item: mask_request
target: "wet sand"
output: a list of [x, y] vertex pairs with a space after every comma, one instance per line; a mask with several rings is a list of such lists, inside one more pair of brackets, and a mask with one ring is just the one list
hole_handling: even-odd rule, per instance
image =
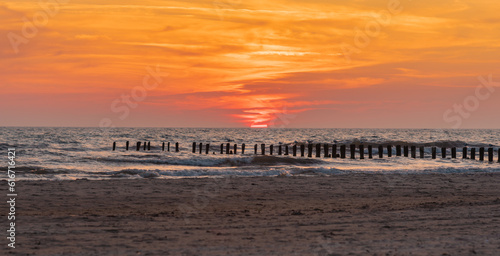
[[[500, 250], [500, 174], [418, 174], [407, 175], [389, 174], [349, 174], [324, 177], [256, 177], [240, 178], [160, 180], [156, 179], [90, 181], [86, 180], [68, 181], [18, 181], [16, 249], [8, 249], [5, 237], [0, 254], [33, 255], [348, 255], [496, 255]], [[1, 219], [7, 229], [7, 206], [4, 202]]]

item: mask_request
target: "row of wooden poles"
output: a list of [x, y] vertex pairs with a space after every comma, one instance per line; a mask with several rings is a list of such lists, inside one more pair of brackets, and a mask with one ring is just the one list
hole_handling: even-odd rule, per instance
[[[337, 144], [307, 144], [307, 157], [312, 157], [314, 152], [316, 157], [321, 157], [321, 152], [323, 147], [323, 156], [326, 158], [346, 158], [347, 149], [347, 145], [340, 145], [339, 150], [339, 154], [337, 154]], [[356, 159], [356, 148], [359, 148], [359, 159], [365, 159], [366, 152], [369, 159], [373, 159], [373, 145], [368, 145], [365, 152], [365, 145], [361, 144], [357, 146], [351, 143], [350, 148], [350, 159]], [[480, 161], [484, 161], [487, 153], [489, 163], [494, 161], [494, 148], [488, 148], [487, 151], [484, 147], [480, 147], [478, 153], [474, 147], [470, 149], [470, 159], [475, 160], [477, 152]], [[399, 145], [395, 145], [396, 156], [400, 156], [417, 158], [417, 146]], [[289, 145], [279, 145], [276, 147], [273, 145], [269, 145], [269, 155], [276, 153], [279, 155], [290, 155], [289, 149]], [[230, 143], [220, 144], [220, 154], [237, 154], [239, 145], [235, 144], [232, 147]], [[210, 144], [206, 144], [193, 142], [192, 147], [192, 153], [201, 153], [209, 154]], [[301, 157], [305, 157], [306, 151], [306, 144], [292, 145], [291, 152], [292, 156], [296, 156], [299, 152]], [[469, 147], [463, 147], [462, 152], [462, 158], [465, 159], [469, 158]], [[384, 145], [378, 145], [378, 154], [379, 158], [383, 158], [384, 154]], [[393, 149], [393, 145], [386, 145], [387, 157], [392, 157]], [[448, 151], [448, 147], [441, 147], [441, 158], [447, 158]], [[425, 157], [425, 147], [421, 145], [418, 149], [420, 159]], [[151, 142], [144, 142], [142, 145], [144, 151], [151, 150]], [[450, 148], [451, 154], [451, 158], [457, 158], [457, 147]], [[260, 155], [266, 155], [266, 144], [260, 144]], [[432, 159], [437, 159], [437, 147], [432, 147]], [[167, 151], [170, 151], [170, 141], [166, 145], [164, 141], [162, 144], [162, 151], [165, 151], [165, 146], [167, 146]], [[241, 154], [245, 154], [246, 145], [244, 142], [241, 146]], [[258, 154], [258, 144], [254, 144], [254, 154]], [[179, 143], [175, 142], [175, 152], [179, 152]], [[141, 148], [141, 142], [137, 142], [136, 149], [138, 152]], [[129, 142], [127, 140], [125, 148], [129, 151]], [[500, 162], [500, 153], [497, 148], [498, 162]], [[113, 142], [113, 151], [116, 150], [116, 142]]]

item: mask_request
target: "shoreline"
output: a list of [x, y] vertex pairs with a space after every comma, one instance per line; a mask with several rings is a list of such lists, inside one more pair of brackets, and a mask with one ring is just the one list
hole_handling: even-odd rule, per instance
[[170, 255], [287, 255], [402, 254], [469, 254], [492, 255], [500, 249], [500, 210], [499, 173], [438, 174], [380, 174], [357, 173], [326, 176], [248, 177], [160, 179], [139, 179], [52, 181], [18, 181], [17, 249], [1, 249], [7, 253], [41, 255], [65, 254], [80, 255], [129, 255], [133, 254]]

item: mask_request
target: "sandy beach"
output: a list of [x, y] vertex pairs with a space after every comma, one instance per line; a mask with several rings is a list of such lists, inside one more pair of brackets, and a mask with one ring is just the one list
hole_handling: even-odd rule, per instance
[[[18, 181], [17, 224], [17, 238], [16, 249], [7, 249], [6, 240], [0, 254], [33, 255], [348, 255], [495, 255], [500, 249], [500, 174], [479, 173], [475, 174], [349, 174], [324, 177], [237, 177], [214, 179], [146, 179], [130, 180]], [[8, 212], [4, 203], [3, 213]], [[7, 223], [5, 213], [2, 218]]]

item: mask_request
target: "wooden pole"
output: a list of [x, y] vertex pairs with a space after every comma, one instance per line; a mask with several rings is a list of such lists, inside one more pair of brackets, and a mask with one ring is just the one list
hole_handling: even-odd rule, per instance
[[304, 157], [305, 155], [305, 145], [303, 144], [300, 145], [301, 157]]
[[442, 158], [446, 158], [447, 157], [446, 153], [447, 155], [447, 149], [444, 147], [441, 148]]
[[175, 144], [175, 148], [176, 152], [179, 152], [179, 144], [177, 141]]
[[289, 155], [289, 149], [288, 145], [284, 145], [285, 147], [285, 151], [284, 155]]
[[235, 156], [237, 153], [237, 144], [233, 144], [235, 145], [233, 147], [234, 151]]
[[379, 158], [383, 158], [383, 155], [384, 151], [383, 153], [384, 150], [382, 145], [379, 145], [378, 150]]
[[481, 147], [479, 153], [479, 159], [480, 161], [484, 161], [484, 157], [485, 149], [484, 147]]
[[126, 141], [126, 149], [128, 152], [129, 148], [129, 141]]
[[206, 147], [205, 152], [206, 154], [210, 154], [209, 153], [210, 144], [207, 143], [205, 147]]
[[467, 159], [468, 151], [468, 147], [463, 147], [462, 156], [463, 159]]
[[220, 146], [220, 154], [224, 154], [224, 145], [223, 142]]
[[355, 146], [356, 145], [352, 144], [350, 146], [350, 157], [351, 159], [355, 159]]
[[147, 143], [145, 142], [144, 141], [143, 150], [146, 151]]
[[254, 146], [254, 153], [256, 156], [257, 152], [258, 146], [256, 143]]
[[139, 151], [141, 146], [141, 142], [137, 142], [136, 147], [138, 148], [135, 150]]
[[411, 156], [412, 158], [416, 158], [416, 146], [411, 146]]
[[313, 145], [314, 144], [309, 143], [308, 146], [308, 157], [312, 157]]
[[203, 148], [203, 144], [201, 143], [199, 143], [199, 154], [202, 154]]
[[422, 160], [425, 156], [425, 150], [424, 146], [421, 146], [420, 149], [420, 157]]
[[281, 143], [278, 147], [278, 155], [282, 155], [282, 146]]
[[337, 158], [337, 146], [338, 145], [334, 144], [332, 146], [332, 158]]
[[246, 145], [245, 144], [244, 142], [242, 145], [242, 156], [244, 154]]
[[274, 147], [271, 143], [270, 148], [270, 155], [273, 155], [273, 151]]
[[149, 140], [148, 145], [148, 151], [152, 150], [151, 149], [151, 144]]
[[324, 158], [328, 158], [329, 156], [329, 145], [325, 143], [324, 146]]
[[401, 145], [396, 145], [396, 156], [401, 156]]
[[471, 159], [474, 160], [476, 159], [476, 148], [471, 148]]
[[167, 143], [167, 149], [169, 153], [170, 151], [170, 142]]
[[115, 151], [116, 147], [116, 142], [113, 142], [113, 151]]
[[432, 159], [436, 159], [437, 152], [437, 148], [436, 147], [432, 147]]
[[345, 159], [346, 157], [346, 145], [341, 145], [340, 148], [340, 155], [342, 159]]
[[359, 145], [360, 159], [364, 159], [364, 145], [361, 144]]
[[230, 154], [230, 143], [226, 143], [226, 154]]
[[409, 155], [409, 149], [408, 145], [405, 145], [404, 148], [404, 157], [408, 157]]
[[265, 150], [266, 152], [265, 148], [265, 144], [261, 144], [261, 154], [264, 155], [265, 155]]
[[457, 150], [456, 147], [452, 147], [451, 151], [452, 159], [456, 159], [457, 154]]
[[494, 152], [493, 148], [489, 148], [488, 151], [488, 158], [489, 162], [493, 162], [494, 156], [494, 154], [493, 156]]
[[165, 142], [162, 142], [162, 151], [165, 151]]
[[316, 145], [316, 157], [319, 158], [321, 153], [321, 144], [319, 143], [317, 144]]
[[387, 145], [387, 151], [388, 157], [392, 157], [392, 145]]
[[372, 145], [368, 145], [368, 151], [369, 159], [372, 159], [373, 157], [373, 155], [372, 152], [373, 154], [372, 149], [373, 151]]
[[297, 145], [293, 145], [292, 150], [292, 151], [294, 158], [297, 154]]
[[193, 142], [192, 145], [192, 153], [195, 153], [196, 151], [196, 142]]

